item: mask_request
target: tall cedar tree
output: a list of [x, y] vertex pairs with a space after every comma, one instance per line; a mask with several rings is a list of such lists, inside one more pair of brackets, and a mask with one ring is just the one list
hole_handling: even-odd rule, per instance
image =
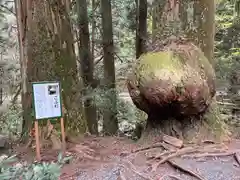
[[[78, 0], [77, 3], [78, 21], [79, 31], [80, 43], [79, 50], [81, 62], [81, 70], [83, 81], [85, 88], [89, 86], [93, 87], [93, 58], [91, 57], [90, 48], [89, 30], [88, 25], [88, 24], [87, 4], [86, 0]], [[84, 103], [85, 109], [85, 115], [89, 132], [93, 134], [98, 134], [98, 129], [96, 115], [96, 108], [94, 105], [92, 98], [88, 98]]]
[[22, 93], [21, 99], [22, 99], [23, 118], [22, 129], [22, 135], [24, 135], [24, 139], [23, 139], [26, 143], [28, 133], [32, 127], [32, 115], [31, 117], [32, 111], [31, 89], [30, 82], [34, 81], [34, 78], [32, 72], [32, 48], [31, 50], [32, 44], [31, 30], [32, 18], [32, 1], [30, 0], [23, 1], [19, 0], [15, 0], [15, 5], [17, 21], [18, 35], [19, 46], [20, 56], [21, 71], [22, 81], [21, 85]]
[[137, 22], [136, 39], [136, 58], [139, 58], [142, 53], [146, 52], [146, 47], [147, 29], [147, 0], [140, 0], [138, 3], [136, 0], [137, 10]]
[[116, 103], [115, 82], [115, 74], [114, 53], [114, 47], [113, 36], [112, 17], [112, 13], [111, 0], [101, 0], [101, 11], [102, 19], [103, 37], [102, 42], [104, 54], [104, 83], [107, 90], [111, 90], [111, 93], [107, 94], [109, 95], [109, 99], [111, 99], [111, 109], [106, 109], [103, 116], [104, 120], [103, 121], [103, 130], [105, 134], [110, 135], [116, 134], [118, 129], [118, 125]]

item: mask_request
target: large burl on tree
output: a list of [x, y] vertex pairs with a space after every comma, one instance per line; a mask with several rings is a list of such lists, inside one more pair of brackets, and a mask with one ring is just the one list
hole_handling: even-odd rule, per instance
[[220, 131], [224, 129], [223, 124], [217, 114], [215, 99], [215, 73], [212, 66], [199, 48], [189, 41], [176, 39], [168, 41], [165, 45], [142, 55], [136, 62], [133, 72], [128, 79], [127, 84], [130, 95], [136, 107], [140, 109], [148, 114], [147, 124], [142, 137], [143, 138], [150, 137], [148, 138], [159, 137], [162, 133], [186, 140], [194, 141], [195, 140], [202, 140], [205, 138], [219, 137]]

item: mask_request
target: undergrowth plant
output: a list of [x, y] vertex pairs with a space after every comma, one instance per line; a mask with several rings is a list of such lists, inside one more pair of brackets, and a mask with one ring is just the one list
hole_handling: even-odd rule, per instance
[[35, 163], [28, 165], [19, 164], [15, 165], [9, 165], [16, 162], [17, 162], [17, 160], [16, 156], [12, 156], [2, 160], [0, 163], [0, 180], [17, 180], [15, 179], [24, 180], [56, 180], [60, 177], [61, 173], [61, 169], [64, 164], [72, 158], [73, 157], [65, 157], [63, 158], [61, 152], [58, 157], [58, 161], [56, 162], [49, 162]]

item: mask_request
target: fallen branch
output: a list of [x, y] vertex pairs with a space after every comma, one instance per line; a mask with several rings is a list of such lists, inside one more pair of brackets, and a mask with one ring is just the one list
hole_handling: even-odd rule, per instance
[[175, 153], [171, 154], [164, 158], [162, 158], [162, 157], [161, 154], [154, 158], [157, 159], [161, 158], [163, 159], [161, 161], [160, 161], [152, 167], [152, 171], [156, 171], [159, 165], [164, 163], [168, 161], [168, 160], [176, 157], [181, 156], [187, 153], [195, 153], [206, 152], [208, 150], [212, 151], [213, 149], [213, 153], [215, 149], [212, 148], [216, 146], [214, 145], [215, 146], [210, 146], [201, 148], [197, 146], [195, 147], [188, 147], [175, 151]]
[[171, 160], [166, 161], [172, 166], [175, 168], [180, 170], [183, 171], [183, 172], [188, 174], [200, 180], [207, 180], [205, 178], [193, 171], [188, 168], [182, 166], [175, 161]]
[[[192, 147], [187, 147], [182, 149], [181, 149], [172, 154], [171, 154], [164, 158], [160, 161], [154, 166], [152, 167], [152, 171], [156, 171], [159, 165], [164, 163], [168, 161], [169, 159], [180, 156], [186, 153], [192, 153], [197, 151], [198, 150]], [[160, 156], [156, 158], [161, 158], [161, 156]]]
[[234, 151], [229, 151], [231, 152], [227, 152], [213, 153], [207, 153], [201, 154], [191, 155], [187, 155], [183, 157], [186, 157], [196, 158], [207, 157], [215, 157], [230, 156], [235, 155], [236, 152]]
[[167, 176], [176, 180], [183, 180], [179, 177], [174, 175], [169, 175]]
[[130, 161], [126, 160], [124, 161], [129, 164], [131, 168], [132, 171], [139, 176], [147, 180], [153, 180], [153, 179], [144, 174], [139, 172], [140, 171], [137, 171], [135, 167]]
[[169, 177], [175, 180], [183, 180], [181, 178], [174, 175], [164, 175], [164, 176], [159, 179], [159, 180], [163, 180], [167, 177]]
[[182, 148], [183, 146], [183, 141], [177, 138], [171, 136], [165, 135], [163, 135], [163, 141], [177, 148]]
[[177, 151], [175, 150], [171, 150], [169, 151], [165, 151], [156, 155], [157, 156], [149, 156], [146, 158], [151, 159], [161, 159], [162, 157], [171, 153], [175, 153]]

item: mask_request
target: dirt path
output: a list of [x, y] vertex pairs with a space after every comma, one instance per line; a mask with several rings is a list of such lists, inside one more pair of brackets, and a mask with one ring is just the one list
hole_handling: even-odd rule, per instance
[[[73, 144], [69, 143], [68, 146], [67, 153], [73, 156], [71, 162], [63, 167], [62, 172], [61, 180], [68, 180], [72, 179], [77, 180], [149, 180], [173, 180], [171, 179], [180, 180], [240, 180], [240, 165], [232, 155], [227, 156], [215, 157], [190, 158], [188, 157], [176, 157], [172, 159], [176, 164], [179, 164], [186, 169], [196, 173], [201, 178], [197, 178], [167, 163], [163, 163], [152, 173], [152, 165], [158, 161], [154, 160], [150, 161], [148, 157], [160, 152], [160, 149], [155, 148], [137, 153], [131, 153], [131, 151], [138, 148], [137, 144], [123, 138], [111, 137], [100, 137], [96, 138], [92, 137], [83, 138], [78, 144]], [[50, 150], [44, 150], [43, 154], [44, 160], [52, 161], [57, 159], [58, 152]], [[227, 143], [228, 151], [240, 149], [240, 140], [235, 140], [228, 144]], [[31, 160], [30, 156], [34, 155], [34, 153], [31, 154], [26, 152], [21, 154], [21, 158]]]

